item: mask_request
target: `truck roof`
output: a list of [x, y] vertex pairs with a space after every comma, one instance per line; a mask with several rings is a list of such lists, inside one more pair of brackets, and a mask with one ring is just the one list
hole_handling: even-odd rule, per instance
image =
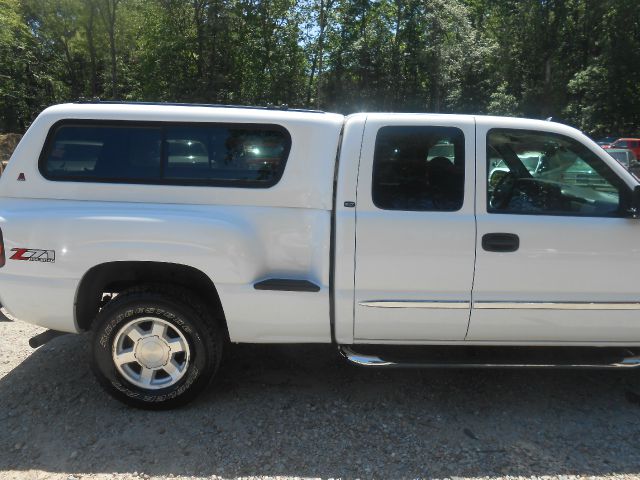
[[358, 112], [347, 115], [319, 110], [298, 108], [290, 108], [286, 105], [275, 106], [277, 105], [257, 106], [196, 103], [163, 102], [125, 101], [101, 100], [97, 99], [86, 100], [82, 99], [75, 102], [55, 105], [45, 110], [64, 115], [65, 110], [69, 112], [87, 111], [132, 112], [140, 112], [140, 110], [155, 111], [165, 113], [169, 110], [175, 112], [197, 109], [227, 109], [238, 112], [254, 112], [262, 116], [268, 116], [278, 113], [277, 117], [289, 118], [307, 114], [348, 118], [364, 116], [416, 116], [434, 118], [443, 117], [451, 119], [452, 117], [463, 118], [480, 118], [490, 120], [498, 120], [502, 123], [508, 122], [514, 126], [531, 127], [533, 122], [548, 125], [548, 120], [512, 117], [469, 114], [459, 114], [424, 112], [382, 112], [370, 111]]
[[243, 109], [272, 110], [313, 113], [323, 114], [327, 112], [321, 110], [294, 108], [289, 108], [287, 104], [279, 105], [253, 106], [249, 105], [237, 105], [219, 104], [197, 103], [169, 102], [155, 102], [133, 101], [124, 101], [93, 99], [80, 99], [72, 104], [85, 104], [126, 105], [155, 106], [201, 107], [216, 108], [232, 108]]
[[43, 124], [52, 124], [58, 121], [72, 119], [81, 120], [141, 121], [152, 122], [183, 122], [187, 123], [212, 122], [273, 123], [290, 125], [292, 122], [299, 125], [320, 124], [325, 125], [340, 124], [345, 120], [343, 115], [308, 110], [294, 109], [285, 110], [281, 108], [259, 107], [243, 107], [219, 105], [197, 104], [184, 104], [133, 102], [78, 102], [54, 105], [44, 110], [39, 116], [37, 121]]
[[494, 128], [513, 128], [525, 130], [548, 129], [561, 134], [583, 133], [572, 127], [552, 121], [522, 118], [464, 114], [381, 112], [360, 112], [347, 115], [316, 110], [290, 109], [286, 107], [218, 105], [214, 104], [139, 102], [119, 101], [101, 101], [93, 100], [54, 105], [43, 111], [39, 117], [41, 123], [51, 125], [61, 120], [73, 119], [125, 121], [172, 122], [198, 123], [203, 122], [238, 122], [250, 124], [272, 123], [289, 126], [296, 124], [307, 128], [312, 125], [336, 126], [343, 125], [351, 120], [382, 121], [391, 117], [405, 119], [409, 122], [416, 118], [432, 120], [440, 118], [447, 122], [461, 121], [465, 122], [472, 121], [479, 125], [490, 125]]

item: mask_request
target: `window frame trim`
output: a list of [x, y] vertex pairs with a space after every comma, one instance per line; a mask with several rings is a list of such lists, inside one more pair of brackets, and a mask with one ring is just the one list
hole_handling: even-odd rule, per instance
[[[165, 120], [130, 120], [86, 119], [61, 119], [50, 126], [38, 159], [38, 170], [45, 180], [53, 182], [65, 182], [107, 184], [148, 185], [181, 186], [239, 188], [258, 189], [270, 189], [280, 182], [284, 174], [291, 151], [292, 145], [292, 137], [288, 129], [282, 125], [274, 123], [211, 122], [185, 122]], [[283, 158], [276, 176], [269, 182], [250, 180], [177, 179], [171, 179], [163, 178], [166, 170], [167, 154], [166, 143], [167, 129], [173, 127], [183, 127], [204, 128], [209, 127], [250, 129], [268, 131], [278, 131], [284, 134], [285, 148], [283, 152]], [[58, 130], [65, 126], [71, 126], [88, 127], [95, 126], [159, 128], [161, 135], [160, 162], [159, 179], [140, 179], [123, 177], [117, 178], [102, 178], [83, 176], [51, 176], [46, 169], [47, 160], [53, 148], [55, 136]]]

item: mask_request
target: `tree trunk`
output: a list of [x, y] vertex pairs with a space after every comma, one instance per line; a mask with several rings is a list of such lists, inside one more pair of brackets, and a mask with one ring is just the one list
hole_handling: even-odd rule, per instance
[[116, 60], [115, 37], [114, 27], [112, 27], [109, 32], [110, 47], [111, 61], [111, 70], [112, 92], [112, 98], [115, 99], [117, 98], [117, 83]]
[[204, 68], [203, 62], [204, 50], [204, 35], [203, 14], [204, 8], [206, 4], [206, 0], [193, 0], [194, 16], [194, 20], [196, 28], [197, 44], [197, 50], [198, 56], [197, 63], [198, 85], [202, 84]]
[[115, 30], [117, 15], [117, 8], [120, 0], [103, 0], [100, 5], [99, 12], [108, 32], [111, 63], [112, 98], [117, 99], [117, 68], [116, 43], [116, 34]]
[[90, 59], [91, 73], [91, 94], [93, 98], [98, 96], [97, 62], [97, 55], [94, 38], [95, 3], [88, 1], [89, 14], [85, 28], [87, 36], [87, 40]]
[[74, 68], [72, 55], [69, 49], [67, 38], [63, 37], [62, 39], [62, 43], [68, 71], [69, 76], [69, 80], [71, 84], [71, 96], [77, 99], [80, 95], [80, 90]]
[[324, 0], [320, 0], [320, 33], [318, 41], [318, 72], [317, 81], [316, 104], [316, 109], [320, 110], [321, 98], [321, 78], [323, 67], [324, 45], [324, 35], [326, 27], [326, 18], [325, 5]]
[[391, 107], [393, 109], [397, 108], [398, 104], [400, 103], [401, 91], [402, 75], [400, 71], [400, 31], [402, 19], [402, 8], [403, 2], [396, 0], [395, 4], [396, 10], [394, 41], [392, 64], [392, 80], [391, 84], [393, 89], [390, 96], [392, 98]]

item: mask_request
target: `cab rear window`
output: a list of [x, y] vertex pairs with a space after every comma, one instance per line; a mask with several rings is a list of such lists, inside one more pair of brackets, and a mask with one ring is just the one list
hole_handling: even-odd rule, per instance
[[182, 124], [181, 123], [97, 122], [62, 122], [52, 128], [40, 159], [40, 169], [45, 178], [56, 181], [175, 184], [180, 185], [204, 185], [267, 188], [276, 184], [281, 178], [291, 146], [291, 138], [286, 129], [277, 125], [231, 124]]

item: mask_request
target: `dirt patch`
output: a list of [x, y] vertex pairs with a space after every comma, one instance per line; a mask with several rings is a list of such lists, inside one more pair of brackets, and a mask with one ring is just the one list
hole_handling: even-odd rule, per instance
[[0, 134], [0, 174], [2, 173], [12, 154], [22, 137], [21, 134], [10, 133], [8, 134]]

